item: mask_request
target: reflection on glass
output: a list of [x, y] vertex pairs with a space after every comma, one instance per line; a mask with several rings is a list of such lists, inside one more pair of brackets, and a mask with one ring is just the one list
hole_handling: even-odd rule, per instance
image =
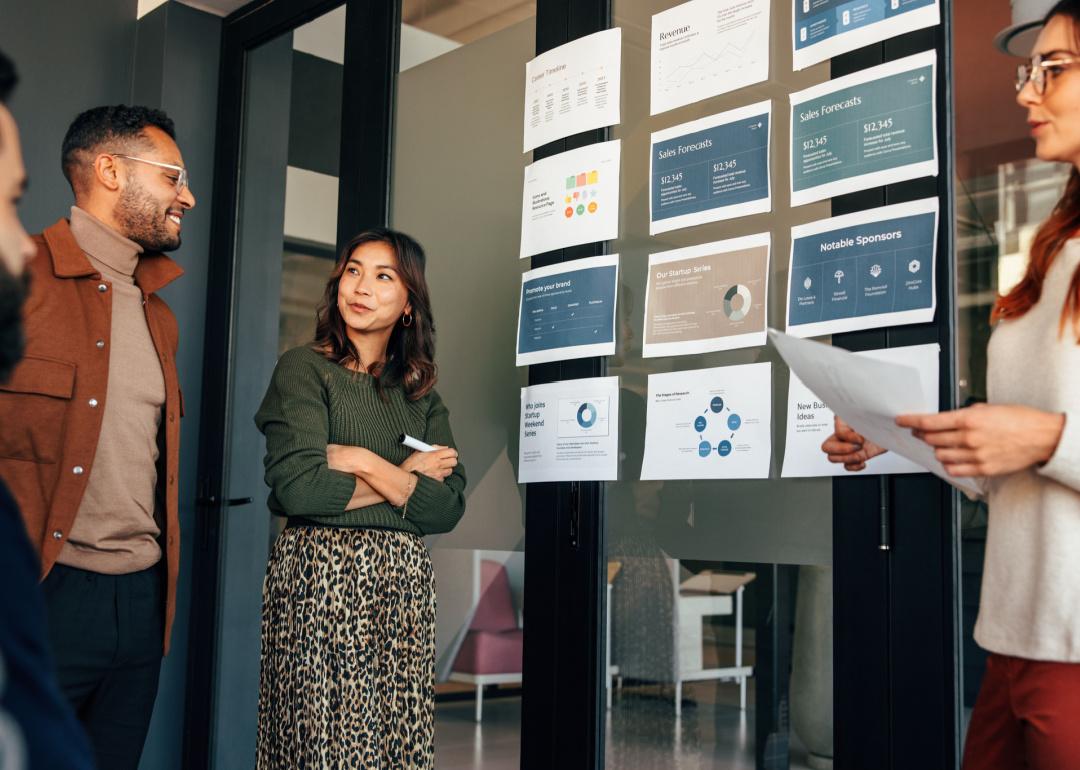
[[[607, 485], [611, 697], [607, 727], [606, 764], [607, 768], [755, 768], [768, 752], [772, 767], [827, 766], [832, 754], [831, 480], [827, 479], [780, 479], [786, 405], [787, 369], [770, 348], [754, 347], [719, 353], [643, 359], [641, 353], [648, 254], [763, 232], [772, 234], [768, 318], [771, 326], [783, 327], [790, 227], [830, 216], [829, 202], [791, 208], [787, 188], [787, 94], [828, 79], [828, 64], [792, 73], [790, 52], [791, 14], [773, 2], [770, 26], [770, 78], [766, 82], [649, 117], [650, 16], [672, 6], [661, 0], [615, 0], [615, 25], [623, 28], [622, 122], [612, 133], [623, 140], [621, 236], [610, 248], [620, 255], [618, 353], [609, 359], [609, 373], [621, 377], [621, 481]], [[640, 481], [648, 374], [772, 361], [772, 479], [755, 481]], [[773, 100], [772, 212], [680, 229], [655, 237], [648, 236], [650, 133], [768, 99]], [[781, 680], [779, 699], [757, 681]]]

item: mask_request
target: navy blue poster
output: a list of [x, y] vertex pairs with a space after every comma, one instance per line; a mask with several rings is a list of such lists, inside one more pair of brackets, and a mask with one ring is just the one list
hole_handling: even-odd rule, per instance
[[771, 102], [762, 103], [702, 119], [654, 133], [651, 140], [650, 235], [709, 222], [771, 211], [769, 160]]
[[527, 272], [523, 276], [518, 325], [517, 366], [553, 361], [613, 354], [615, 345], [614, 330], [618, 261], [618, 255], [607, 255], [578, 260]]
[[895, 325], [932, 321], [936, 304], [934, 273], [938, 211], [936, 199], [928, 199], [835, 218], [793, 228], [788, 293], [787, 328], [791, 335], [808, 337]]

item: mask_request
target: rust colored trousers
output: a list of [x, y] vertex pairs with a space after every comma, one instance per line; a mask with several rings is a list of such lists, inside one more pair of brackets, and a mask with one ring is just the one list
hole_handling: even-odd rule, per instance
[[965, 744], [962, 770], [1063, 770], [1080, 769], [1080, 663], [1062, 663], [1031, 660], [991, 653], [988, 659], [986, 670], [972, 716]]

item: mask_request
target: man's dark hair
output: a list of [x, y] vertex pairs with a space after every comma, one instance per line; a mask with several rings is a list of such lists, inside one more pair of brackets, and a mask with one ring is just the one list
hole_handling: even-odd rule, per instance
[[162, 110], [141, 106], [116, 105], [92, 108], [78, 115], [67, 131], [62, 146], [62, 171], [74, 190], [79, 169], [92, 159], [96, 152], [107, 148], [113, 151], [129, 150], [136, 146], [147, 142], [145, 131], [146, 127], [156, 127], [175, 140], [176, 136], [173, 122]]
[[13, 62], [0, 50], [0, 104], [5, 104], [13, 91], [18, 81], [18, 76]]

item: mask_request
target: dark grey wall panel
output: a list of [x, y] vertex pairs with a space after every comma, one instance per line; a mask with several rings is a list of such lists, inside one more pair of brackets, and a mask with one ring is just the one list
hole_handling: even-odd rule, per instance
[[80, 0], [76, 3], [59, 0], [0, 0], [0, 48], [17, 63], [22, 79], [11, 106], [20, 125], [26, 162], [32, 182], [20, 211], [28, 230], [35, 233], [67, 214], [73, 197], [60, 169], [60, 147], [68, 125], [80, 111], [102, 104], [126, 102], [130, 99], [136, 26], [137, 0]]
[[288, 165], [337, 177], [339, 170], [340, 138], [341, 134], [343, 66], [331, 61], [295, 50], [292, 55], [292, 83], [289, 127]]
[[190, 645], [198, 643], [190, 638], [190, 614], [195, 522], [195, 506], [204, 332], [210, 238], [211, 186], [214, 159], [221, 18], [170, 1], [138, 21], [134, 49], [134, 73], [130, 101], [164, 109], [176, 123], [178, 144], [189, 172], [197, 206], [185, 217], [182, 247], [172, 255], [185, 270], [185, 274], [161, 293], [177, 316], [180, 332], [178, 363], [186, 413], [182, 425], [180, 476], [181, 567], [171, 653], [163, 666], [159, 694], [141, 765], [146, 770], [178, 770], [181, 766], [187, 667]]

